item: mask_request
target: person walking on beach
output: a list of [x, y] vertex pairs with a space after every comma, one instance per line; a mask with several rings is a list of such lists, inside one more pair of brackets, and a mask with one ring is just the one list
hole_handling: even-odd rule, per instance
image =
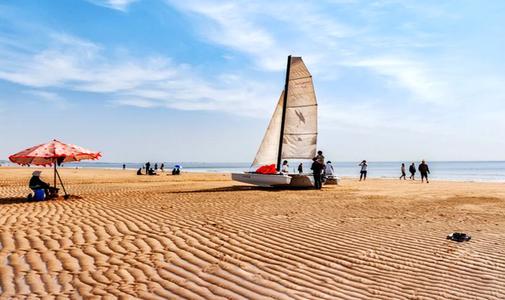
[[409, 171], [411, 175], [409, 178], [412, 180], [416, 180], [415, 179], [416, 168], [414, 163], [412, 163], [409, 167]]
[[405, 181], [406, 179], [406, 170], [405, 165], [406, 164], [402, 163], [401, 168], [401, 175], [399, 179], [401, 180], [403, 178]]
[[422, 183], [424, 179], [426, 179], [426, 183], [429, 183], [428, 178], [428, 174], [430, 174], [430, 171], [428, 166], [425, 161], [426, 160], [422, 160], [422, 161], [418, 168], [421, 175], [421, 177]]
[[160, 169], [162, 173], [163, 171], [164, 173], [164, 163], [161, 163]]
[[319, 163], [316, 156], [315, 158], [314, 156], [312, 165], [311, 168], [312, 172], [313, 170], [314, 185], [315, 189], [321, 189], [322, 187], [322, 173], [324, 166], [324, 164]]
[[303, 172], [303, 163], [300, 163], [298, 166], [298, 170], [299, 174], [302, 174]]
[[368, 161], [364, 160], [358, 165], [361, 167], [360, 173], [360, 177], [359, 181], [364, 181], [366, 180], [367, 172], [367, 162]]

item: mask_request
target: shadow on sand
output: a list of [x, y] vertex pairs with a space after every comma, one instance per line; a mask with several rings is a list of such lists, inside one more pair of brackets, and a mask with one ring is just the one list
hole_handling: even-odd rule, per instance
[[307, 188], [293, 187], [271, 187], [249, 186], [240, 186], [235, 186], [224, 187], [216, 188], [204, 189], [196, 190], [176, 191], [164, 192], [172, 194], [189, 193], [208, 193], [227, 192], [250, 191], [256, 191], [275, 192], [279, 192], [287, 190], [307, 190]]
[[31, 199], [26, 198], [28, 197], [14, 197], [0, 198], [0, 205], [16, 204], [23, 203], [34, 203], [51, 201], [68, 200], [77, 200], [84, 199], [80, 196], [74, 195], [68, 195], [67, 197], [63, 196], [60, 196], [56, 198], [43, 200], [44, 201], [38, 201]]
[[9, 197], [7, 198], [0, 198], [0, 205], [12, 204], [23, 203], [28, 203], [37, 202], [26, 197]]

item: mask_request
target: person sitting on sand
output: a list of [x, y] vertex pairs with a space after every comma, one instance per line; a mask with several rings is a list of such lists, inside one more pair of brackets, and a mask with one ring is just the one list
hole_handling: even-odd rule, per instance
[[428, 178], [428, 174], [430, 174], [430, 171], [428, 166], [425, 161], [426, 160], [422, 160], [422, 161], [418, 168], [421, 175], [421, 179], [423, 183], [424, 181], [422, 180], [426, 179], [426, 183], [429, 183]]
[[152, 168], [150, 168], [148, 172], [148, 175], [157, 175], [154, 169]]
[[281, 173], [283, 173], [288, 174], [289, 172], [289, 165], [287, 160], [284, 160], [281, 167]]
[[42, 171], [34, 171], [31, 178], [29, 182], [29, 188], [33, 190], [34, 191], [41, 189], [43, 189], [45, 193], [45, 197], [48, 198], [50, 197], [50, 185], [47, 183], [41, 180], [40, 177]]
[[334, 175], [334, 169], [331, 163], [331, 161], [327, 161], [326, 165], [325, 166], [324, 173], [325, 177], [332, 176]]
[[175, 165], [172, 171], [172, 175], [180, 175], [180, 167], [179, 165]]
[[367, 176], [367, 162], [368, 161], [364, 160], [358, 165], [361, 167], [360, 173], [360, 177], [359, 181], [365, 181]]
[[402, 163], [401, 168], [401, 175], [399, 179], [401, 180], [403, 178], [405, 181], [406, 179], [406, 170], [405, 165], [406, 164]]
[[138, 169], [136, 174], [139, 175], [143, 175], [142, 172], [142, 168], [140, 168]]
[[409, 171], [411, 175], [409, 178], [413, 180], [415, 180], [415, 178], [416, 168], [414, 163], [412, 163], [409, 168]]

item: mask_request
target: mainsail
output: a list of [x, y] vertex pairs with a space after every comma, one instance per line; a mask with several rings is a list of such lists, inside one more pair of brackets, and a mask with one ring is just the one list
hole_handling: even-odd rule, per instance
[[[300, 57], [288, 57], [288, 63], [289, 61], [286, 87], [287, 91], [286, 98], [283, 91], [280, 98], [259, 149], [253, 162], [253, 166], [273, 164], [277, 163], [279, 151], [281, 148], [281, 159], [310, 159], [314, 157], [316, 153], [317, 139], [317, 103], [311, 75]], [[282, 141], [282, 145], [278, 144]]]

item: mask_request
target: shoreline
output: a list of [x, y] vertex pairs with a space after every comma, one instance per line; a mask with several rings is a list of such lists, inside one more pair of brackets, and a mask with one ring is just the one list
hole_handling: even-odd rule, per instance
[[[443, 178], [429, 177], [430, 182], [459, 182], [466, 183], [464, 182], [473, 183], [505, 183], [505, 179], [476, 179], [454, 178]], [[125, 171], [132, 172], [136, 172], [137, 168], [127, 168], [125, 169], [117, 168], [91, 167], [85, 166], [87, 167], [60, 167], [57, 169], [70, 170], [91, 170], [116, 171], [121, 172]], [[207, 171], [197, 170], [200, 168], [183, 168], [182, 173], [202, 174], [206, 174], [229, 175], [236, 172], [234, 171]], [[33, 170], [35, 169], [48, 170], [52, 172], [52, 167], [30, 166], [29, 167], [23, 166], [0, 166], [0, 170], [19, 169], [24, 169]], [[366, 180], [387, 180], [404, 182], [395, 177], [381, 176], [377, 176], [369, 175]], [[336, 174], [341, 180], [352, 181], [359, 181], [359, 173], [355, 176], [340, 176]], [[171, 175], [171, 169], [166, 169], [162, 174]], [[419, 175], [416, 175], [417, 177], [415, 181], [420, 181]], [[407, 179], [408, 182], [413, 180]], [[205, 169], [204, 167], [199, 169]]]

